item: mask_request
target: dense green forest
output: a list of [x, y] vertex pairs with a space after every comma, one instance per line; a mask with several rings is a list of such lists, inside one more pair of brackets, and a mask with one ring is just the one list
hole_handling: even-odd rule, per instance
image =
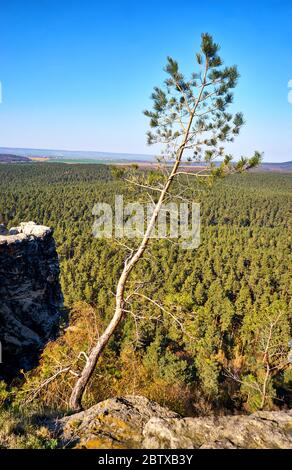
[[[207, 413], [216, 410], [253, 410], [291, 405], [292, 374], [287, 362], [291, 332], [291, 307], [289, 301], [291, 254], [290, 247], [292, 174], [280, 174], [255, 172], [231, 177], [218, 181], [212, 188], [202, 190], [194, 184], [191, 190], [201, 204], [201, 245], [195, 250], [183, 250], [177, 245], [164, 240], [155, 240], [132, 277], [131, 284], [143, 282], [142, 294], [133, 298], [129, 307], [133, 313], [125, 319], [100, 361], [85, 398], [87, 406], [112, 395], [130, 393], [143, 394], [186, 414]], [[82, 356], [76, 360], [80, 351], [89, 351], [95, 339], [113, 313], [115, 286], [127, 251], [113, 240], [97, 240], [92, 235], [93, 205], [100, 201], [113, 203], [115, 194], [124, 194], [127, 199], [136, 196], [106, 165], [41, 164], [0, 165], [0, 222], [12, 226], [30, 220], [53, 227], [60, 260], [62, 290], [69, 315], [69, 325], [55, 342], [49, 344], [43, 354], [40, 366], [15, 384], [14, 400], [25, 401], [31, 389], [53, 374], [59, 366], [74, 360], [76, 369], [82, 368]], [[75, 377], [64, 375], [40, 391], [41, 402], [56, 409], [65, 408]]]

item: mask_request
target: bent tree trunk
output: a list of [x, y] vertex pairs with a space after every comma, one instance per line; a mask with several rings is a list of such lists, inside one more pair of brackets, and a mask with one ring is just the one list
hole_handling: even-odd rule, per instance
[[202, 85], [199, 94], [193, 107], [193, 109], [189, 109], [189, 116], [188, 123], [184, 131], [182, 142], [177, 151], [177, 155], [170, 174], [167, 179], [165, 185], [161, 191], [160, 196], [156, 205], [141, 243], [137, 250], [126, 262], [118, 282], [116, 294], [116, 302], [115, 311], [113, 317], [105, 331], [99, 338], [96, 345], [90, 353], [85, 366], [72, 391], [68, 406], [73, 410], [79, 410], [82, 408], [81, 403], [85, 389], [93, 373], [100, 355], [118, 326], [124, 314], [124, 293], [127, 281], [132, 270], [137, 263], [141, 258], [149, 242], [151, 234], [155, 224], [162, 205], [170, 187], [178, 171], [184, 151], [188, 144], [192, 123], [198, 106], [202, 98], [206, 83], [206, 79], [208, 68], [208, 61], [207, 61]]
[[90, 353], [85, 366], [72, 391], [69, 403], [71, 410], [77, 410], [81, 409], [81, 403], [82, 397], [88, 382], [95, 368], [100, 355], [118, 326], [123, 316], [124, 310], [124, 294], [126, 283], [133, 268], [143, 255], [149, 241], [151, 233], [154, 227], [160, 210], [166, 195], [179, 167], [193, 118], [192, 113], [186, 133], [177, 158], [174, 164], [171, 172], [161, 193], [140, 246], [130, 259], [126, 262], [117, 286], [115, 311], [113, 317], [105, 331], [99, 338], [96, 345]]
[[164, 188], [156, 205], [143, 239], [139, 247], [133, 256], [126, 262], [117, 286], [116, 297], [116, 305], [113, 317], [105, 331], [99, 338], [96, 345], [91, 351], [86, 364], [72, 391], [69, 403], [70, 409], [77, 410], [81, 409], [81, 403], [82, 397], [88, 382], [96, 366], [98, 359], [106, 345], [118, 326], [123, 316], [124, 310], [124, 294], [126, 283], [132, 270], [143, 254], [148, 244], [152, 230], [153, 229], [166, 194], [173, 179], [177, 171], [183, 151], [183, 147], [179, 158], [176, 162]]

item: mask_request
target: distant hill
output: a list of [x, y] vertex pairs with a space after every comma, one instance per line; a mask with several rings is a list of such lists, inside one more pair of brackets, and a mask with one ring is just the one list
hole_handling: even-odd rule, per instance
[[27, 157], [17, 155], [9, 154], [1, 154], [0, 152], [0, 163], [9, 163], [24, 162], [28, 162], [31, 160]]
[[83, 160], [91, 160], [106, 163], [109, 161], [154, 161], [155, 159], [153, 155], [142, 154], [120, 153], [93, 151], [83, 151], [65, 150], [43, 149], [16, 148], [0, 147], [0, 154], [11, 154], [33, 158], [37, 156], [38, 160], [47, 159], [54, 161], [61, 161], [67, 159], [76, 160], [76, 163]]
[[[10, 148], [4, 147], [0, 147], [0, 163], [21, 162], [29, 161], [42, 162], [48, 161], [49, 162], [78, 163], [97, 163], [110, 164], [119, 163], [123, 164], [136, 163], [140, 165], [146, 164], [155, 163], [156, 159], [154, 155], [144, 154], [117, 153], [93, 151], [77, 151], [63, 150], [41, 149]], [[292, 161], [286, 162], [264, 162], [257, 168], [250, 171], [255, 172], [288, 172], [292, 171]], [[192, 162], [192, 166], [200, 166], [203, 164]], [[215, 162], [218, 166], [221, 162]]]
[[251, 171], [258, 171], [277, 172], [283, 172], [292, 171], [292, 161], [287, 161], [289, 162], [284, 162], [274, 163], [264, 162], [257, 168]]

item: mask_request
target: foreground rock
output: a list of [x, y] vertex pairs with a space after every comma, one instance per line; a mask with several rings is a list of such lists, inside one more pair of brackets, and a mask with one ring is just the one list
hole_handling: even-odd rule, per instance
[[176, 449], [231, 448], [292, 448], [292, 412], [259, 412], [249, 415], [213, 417], [183, 418], [152, 401], [140, 396], [125, 396], [104, 401], [83, 412], [62, 419], [58, 424], [61, 434], [63, 445], [78, 448], [98, 448], [103, 449], [120, 448]]
[[186, 449], [209, 448], [228, 448], [232, 449], [241, 448], [247, 449], [264, 448], [292, 448], [292, 412], [266, 412], [262, 411], [247, 416], [243, 415], [218, 417], [173, 419], [152, 418], [145, 426], [143, 432], [144, 438], [143, 447], [152, 449], [156, 448], [167, 449], [172, 449], [181, 448]]
[[98, 404], [87, 410], [62, 419], [59, 424], [62, 430], [62, 438], [65, 445], [74, 446], [78, 448], [96, 448], [105, 449], [140, 448], [143, 438], [143, 429], [145, 425], [152, 417], [173, 418], [178, 417], [178, 415], [150, 400], [141, 396], [126, 396], [124, 397], [109, 399]]
[[38, 225], [29, 221], [7, 231], [2, 224], [0, 228], [0, 338], [2, 346], [2, 364], [0, 364], [0, 377], [8, 380], [14, 377], [20, 369], [28, 370], [36, 364], [39, 353], [48, 340], [55, 336], [58, 330], [61, 315], [62, 297], [59, 281], [59, 265], [52, 230], [48, 227]]

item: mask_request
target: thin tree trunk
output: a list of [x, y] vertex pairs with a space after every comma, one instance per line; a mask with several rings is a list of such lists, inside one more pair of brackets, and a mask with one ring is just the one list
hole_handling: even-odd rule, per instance
[[115, 311], [113, 317], [105, 331], [99, 338], [96, 345], [90, 353], [86, 364], [72, 391], [68, 406], [73, 410], [78, 410], [82, 408], [81, 403], [85, 389], [93, 373], [100, 355], [118, 326], [123, 316], [124, 310], [124, 294], [126, 283], [133, 268], [141, 258], [149, 242], [150, 236], [156, 222], [160, 210], [166, 195], [179, 167], [184, 150], [187, 144], [192, 123], [196, 109], [201, 99], [204, 87], [206, 83], [206, 75], [208, 68], [208, 63], [205, 70], [204, 81], [194, 107], [191, 113], [181, 146], [179, 147], [178, 154], [171, 172], [161, 193], [152, 215], [144, 236], [138, 249], [125, 264], [117, 286]]
[[[132, 257], [125, 265], [117, 286], [115, 312], [113, 317], [105, 331], [100, 337], [96, 345], [91, 351], [86, 364], [81, 374], [74, 387], [70, 398], [69, 405], [71, 409], [77, 410], [81, 408], [81, 400], [87, 384], [96, 366], [98, 359], [110, 338], [118, 326], [123, 316], [124, 300], [124, 292], [126, 283], [132, 270], [143, 254], [147, 246], [153, 229], [166, 194], [178, 168], [183, 152], [184, 147], [182, 146], [179, 156], [174, 165], [171, 173], [156, 205], [145, 234], [139, 247]], [[187, 140], [187, 134], [184, 139]]]

